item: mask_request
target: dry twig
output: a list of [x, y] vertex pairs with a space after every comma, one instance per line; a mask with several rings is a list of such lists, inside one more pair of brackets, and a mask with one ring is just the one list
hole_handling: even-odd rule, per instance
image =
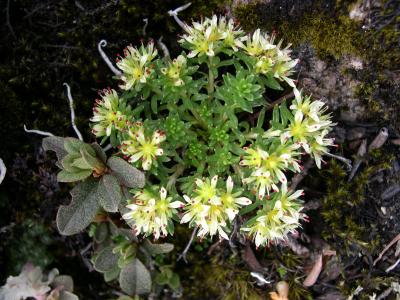
[[105, 40], [101, 40], [98, 44], [98, 50], [102, 58], [107, 65], [114, 74], [119, 77], [120, 76], [122, 75], [122, 72], [113, 65], [108, 57], [105, 53], [102, 48], [107, 46], [107, 41]]
[[181, 28], [185, 30], [187, 26], [187, 25], [178, 18], [178, 13], [188, 8], [191, 4], [191, 2], [188, 3], [179, 7], [174, 10], [167, 11], [169, 15], [174, 17], [175, 20]]
[[378, 261], [380, 261], [384, 253], [386, 253], [390, 248], [391, 247], [397, 242], [400, 240], [400, 234], [399, 234], [394, 238], [393, 238], [391, 242], [386, 245], [385, 247], [380, 253], [377, 259], [374, 260], [373, 265], [375, 266]]
[[178, 257], [177, 261], [181, 260], [182, 259], [187, 263], [186, 255], [190, 248], [191, 244], [192, 244], [197, 231], [198, 227], [195, 227], [192, 233], [189, 241], [184, 250]]
[[83, 139], [82, 135], [77, 127], [75, 123], [75, 114], [73, 104], [74, 102], [71, 93], [70, 87], [67, 83], [63, 83], [64, 87], [65, 85], [67, 89], [67, 95], [69, 102], [70, 111], [71, 119], [71, 124], [75, 132], [79, 139], [79, 140], [83, 141]]
[[39, 130], [27, 129], [26, 124], [25, 126], [25, 123], [23, 127], [25, 132], [29, 133], [33, 133], [45, 136], [53, 136], [55, 135], [49, 132]]
[[350, 182], [353, 178], [356, 173], [362, 162], [362, 156], [363, 158], [366, 153], [367, 149], [367, 141], [368, 140], [364, 139], [361, 144], [359, 148], [357, 153], [357, 157], [354, 163], [348, 179], [348, 182]]

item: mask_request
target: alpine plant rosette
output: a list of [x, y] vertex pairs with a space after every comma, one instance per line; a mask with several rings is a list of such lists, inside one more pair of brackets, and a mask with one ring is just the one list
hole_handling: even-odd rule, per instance
[[[300, 198], [303, 194], [302, 190], [293, 191], [289, 189], [289, 182], [294, 173], [302, 173], [301, 156], [307, 154], [314, 158], [319, 169], [324, 156], [334, 141], [328, 135], [334, 125], [323, 102], [313, 100], [295, 88], [295, 82], [290, 78], [298, 61], [291, 58], [289, 46], [283, 48], [282, 41], [274, 43], [276, 38], [258, 30], [247, 36], [231, 19], [214, 16], [185, 26], [179, 42], [184, 49], [175, 59], [161, 58], [152, 41], [137, 48], [129, 45], [124, 51], [124, 56], [117, 59], [117, 65], [122, 71], [119, 96], [115, 90], [104, 90], [94, 109], [93, 133], [105, 143], [107, 139], [128, 162], [146, 172], [146, 187], [141, 190], [133, 190], [123, 217], [136, 233], [157, 238], [173, 234], [174, 224], [181, 223], [197, 230], [197, 235], [202, 238], [217, 236], [228, 240], [234, 223], [238, 222], [242, 233], [251, 236], [258, 247], [281, 241], [298, 228], [304, 216]], [[282, 90], [281, 84], [288, 85], [294, 89], [295, 98], [274, 107], [271, 117], [267, 113], [268, 103], [263, 95], [272, 89]]]

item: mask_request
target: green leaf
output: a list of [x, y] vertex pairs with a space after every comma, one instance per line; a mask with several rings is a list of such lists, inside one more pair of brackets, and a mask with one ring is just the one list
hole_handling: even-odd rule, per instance
[[61, 291], [60, 294], [59, 298], [57, 299], [62, 300], [79, 300], [78, 296], [77, 296], [74, 294], [68, 291]]
[[65, 149], [64, 146], [64, 139], [63, 137], [53, 136], [49, 136], [51, 137], [47, 137], [42, 140], [42, 146], [45, 151], [52, 151], [56, 152], [57, 157], [59, 161], [63, 159], [68, 153]]
[[92, 143], [91, 145], [93, 149], [96, 153], [96, 157], [98, 158], [105, 164], [107, 160], [107, 156], [103, 149], [100, 145], [96, 143]]
[[58, 275], [60, 276], [55, 277], [51, 284], [52, 287], [62, 287], [62, 290], [65, 291], [73, 292], [74, 286], [72, 277], [67, 275]]
[[119, 204], [122, 200], [122, 195], [121, 188], [117, 179], [114, 175], [106, 174], [101, 179], [98, 185], [97, 193], [99, 197], [99, 204], [108, 212], [117, 212]]
[[180, 279], [178, 274], [174, 273], [173, 274], [170, 280], [169, 281], [169, 285], [172, 289], [176, 291], [177, 290], [179, 289], [180, 285]]
[[108, 246], [104, 248], [98, 253], [94, 262], [94, 269], [99, 272], [104, 273], [113, 270], [117, 264], [118, 259], [119, 257], [118, 255], [113, 253], [113, 246]]
[[78, 233], [87, 227], [95, 217], [99, 208], [99, 205], [97, 200], [98, 196], [96, 192], [97, 190], [97, 182], [93, 180], [87, 180], [77, 185], [71, 190], [72, 200], [68, 206], [61, 206], [58, 211], [56, 219], [57, 227], [60, 233], [64, 235], [72, 235]]
[[157, 95], [153, 95], [151, 99], [151, 108], [154, 113], [157, 114], [158, 110], [158, 97]]
[[71, 165], [73, 167], [83, 170], [88, 170], [92, 171], [93, 169], [93, 167], [87, 163], [88, 162], [81, 157], [80, 157], [76, 159], [75, 159]]
[[102, 166], [102, 162], [96, 157], [96, 153], [94, 149], [89, 145], [85, 144], [80, 149], [80, 153], [82, 157], [82, 158], [90, 168], [95, 169], [95, 168], [99, 168]]
[[94, 234], [94, 238], [95, 242], [100, 244], [101, 243], [105, 241], [109, 235], [109, 233], [108, 222], [101, 222], [97, 227]]
[[140, 171], [131, 165], [121, 158], [114, 156], [109, 158], [107, 162], [108, 165], [114, 173], [122, 185], [131, 188], [141, 188], [145, 185], [145, 180], [144, 173]]
[[283, 90], [283, 89], [280, 85], [278, 81], [274, 78], [272, 74], [270, 74], [265, 77], [264, 78], [263, 83], [268, 87], [272, 89], [279, 90]]
[[156, 244], [152, 244], [147, 238], [145, 241], [144, 239], [143, 245], [144, 249], [151, 255], [154, 255], [167, 253], [171, 252], [174, 248], [174, 245], [169, 243]]
[[149, 272], [140, 260], [136, 259], [133, 262], [129, 263], [126, 267], [122, 269], [119, 278], [119, 282], [122, 290], [126, 293], [130, 295], [140, 295], [150, 293], [151, 289], [151, 277]]
[[71, 154], [74, 153], [79, 153], [80, 149], [80, 147], [85, 143], [78, 139], [70, 137], [68, 137], [64, 139], [64, 147], [67, 152]]
[[92, 171], [90, 170], [81, 170], [78, 172], [74, 172], [72, 173], [65, 170], [61, 170], [57, 175], [57, 178], [58, 182], [73, 182], [82, 180], [88, 177], [92, 174]]
[[73, 165], [76, 159], [80, 158], [80, 154], [79, 153], [76, 153], [72, 154], [67, 154], [61, 161], [62, 168], [68, 172], [73, 173], [75, 172], [79, 172], [83, 169], [79, 168], [78, 168]]
[[104, 276], [104, 280], [107, 282], [113, 281], [119, 277], [120, 271], [121, 269], [116, 265], [114, 268], [108, 271], [103, 274]]

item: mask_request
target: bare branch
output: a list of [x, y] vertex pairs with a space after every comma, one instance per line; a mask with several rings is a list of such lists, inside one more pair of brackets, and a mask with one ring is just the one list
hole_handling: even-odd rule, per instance
[[10, 12], [9, 14], [10, 6], [10, 0], [7, 1], [6, 12], [6, 24], [10, 31], [12, 36], [13, 36], [14, 39], [16, 39], [16, 36], [13, 28], [10, 21]]
[[146, 36], [146, 31], [148, 24], [148, 18], [145, 18], [143, 19], [144, 25], [142, 29], [142, 35], [145, 36]]
[[103, 151], [107, 151], [111, 149], [113, 147], [111, 146], [113, 145], [109, 144], [103, 148]]
[[113, 73], [117, 76], [121, 76], [122, 74], [122, 72], [113, 65], [108, 57], [105, 53], [102, 48], [108, 45], [106, 40], [101, 40], [98, 44], [98, 50], [102, 58], [107, 65]]
[[273, 281], [267, 281], [263, 276], [263, 275], [257, 272], [250, 272], [250, 275], [258, 280], [257, 281], [257, 282], [259, 286], [267, 284], [269, 284]]
[[193, 242], [195, 236], [198, 228], [198, 226], [196, 226], [193, 231], [191, 235], [190, 239], [184, 250], [179, 256], [177, 260], [178, 261], [182, 259], [187, 263], [187, 259], [186, 258], [187, 252], [188, 252], [190, 247]]
[[397, 267], [397, 266], [400, 262], [400, 257], [396, 262], [385, 270], [386, 273], [388, 273]]
[[350, 182], [356, 173], [362, 162], [362, 156], [363, 158], [366, 153], [367, 149], [367, 141], [366, 139], [362, 140], [362, 141], [357, 153], [357, 157], [354, 163], [350, 174], [348, 180], [348, 182]]
[[162, 41], [163, 37], [161, 36], [157, 41], [158, 46], [160, 47], [164, 54], [164, 56], [165, 58], [170, 57], [170, 53], [167, 47]]
[[80, 132], [75, 123], [75, 114], [74, 110], [73, 103], [74, 102], [72, 97], [70, 87], [67, 83], [63, 83], [63, 85], [67, 87], [67, 95], [69, 102], [70, 111], [71, 115], [71, 123], [74, 130], [79, 139], [79, 140], [83, 141], [83, 138]]
[[390, 249], [390, 247], [391, 247], [400, 240], [400, 234], [397, 235], [397, 236], [393, 238], [391, 242], [389, 242], [381, 252], [378, 257], [373, 263], [374, 267], [378, 261], [381, 260], [382, 257], [384, 253]]
[[0, 184], [2, 183], [5, 177], [7, 170], [7, 169], [2, 159], [0, 157]]
[[26, 124], [25, 126], [25, 123], [23, 127], [25, 132], [30, 133], [34, 133], [39, 135], [48, 136], [54, 136], [54, 134], [52, 134], [52, 133], [39, 130], [33, 130], [27, 129]]
[[351, 160], [348, 159], [344, 157], [333, 154], [328, 152], [329, 153], [325, 153], [324, 155], [334, 158], [344, 163], [346, 166], [349, 172], [350, 171], [352, 170], [352, 164]]
[[188, 3], [173, 10], [168, 11], [168, 13], [169, 15], [174, 17], [175, 20], [181, 28], [185, 30], [187, 26], [187, 25], [178, 18], [178, 13], [188, 8], [191, 4], [191, 2]]

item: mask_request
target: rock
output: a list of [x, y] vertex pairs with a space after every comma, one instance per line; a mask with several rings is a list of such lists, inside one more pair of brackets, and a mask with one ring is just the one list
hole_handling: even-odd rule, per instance
[[366, 129], [362, 127], [354, 127], [356, 128], [351, 128], [351, 129], [347, 131], [346, 139], [350, 141], [351, 141], [363, 138], [364, 137], [366, 133]]

